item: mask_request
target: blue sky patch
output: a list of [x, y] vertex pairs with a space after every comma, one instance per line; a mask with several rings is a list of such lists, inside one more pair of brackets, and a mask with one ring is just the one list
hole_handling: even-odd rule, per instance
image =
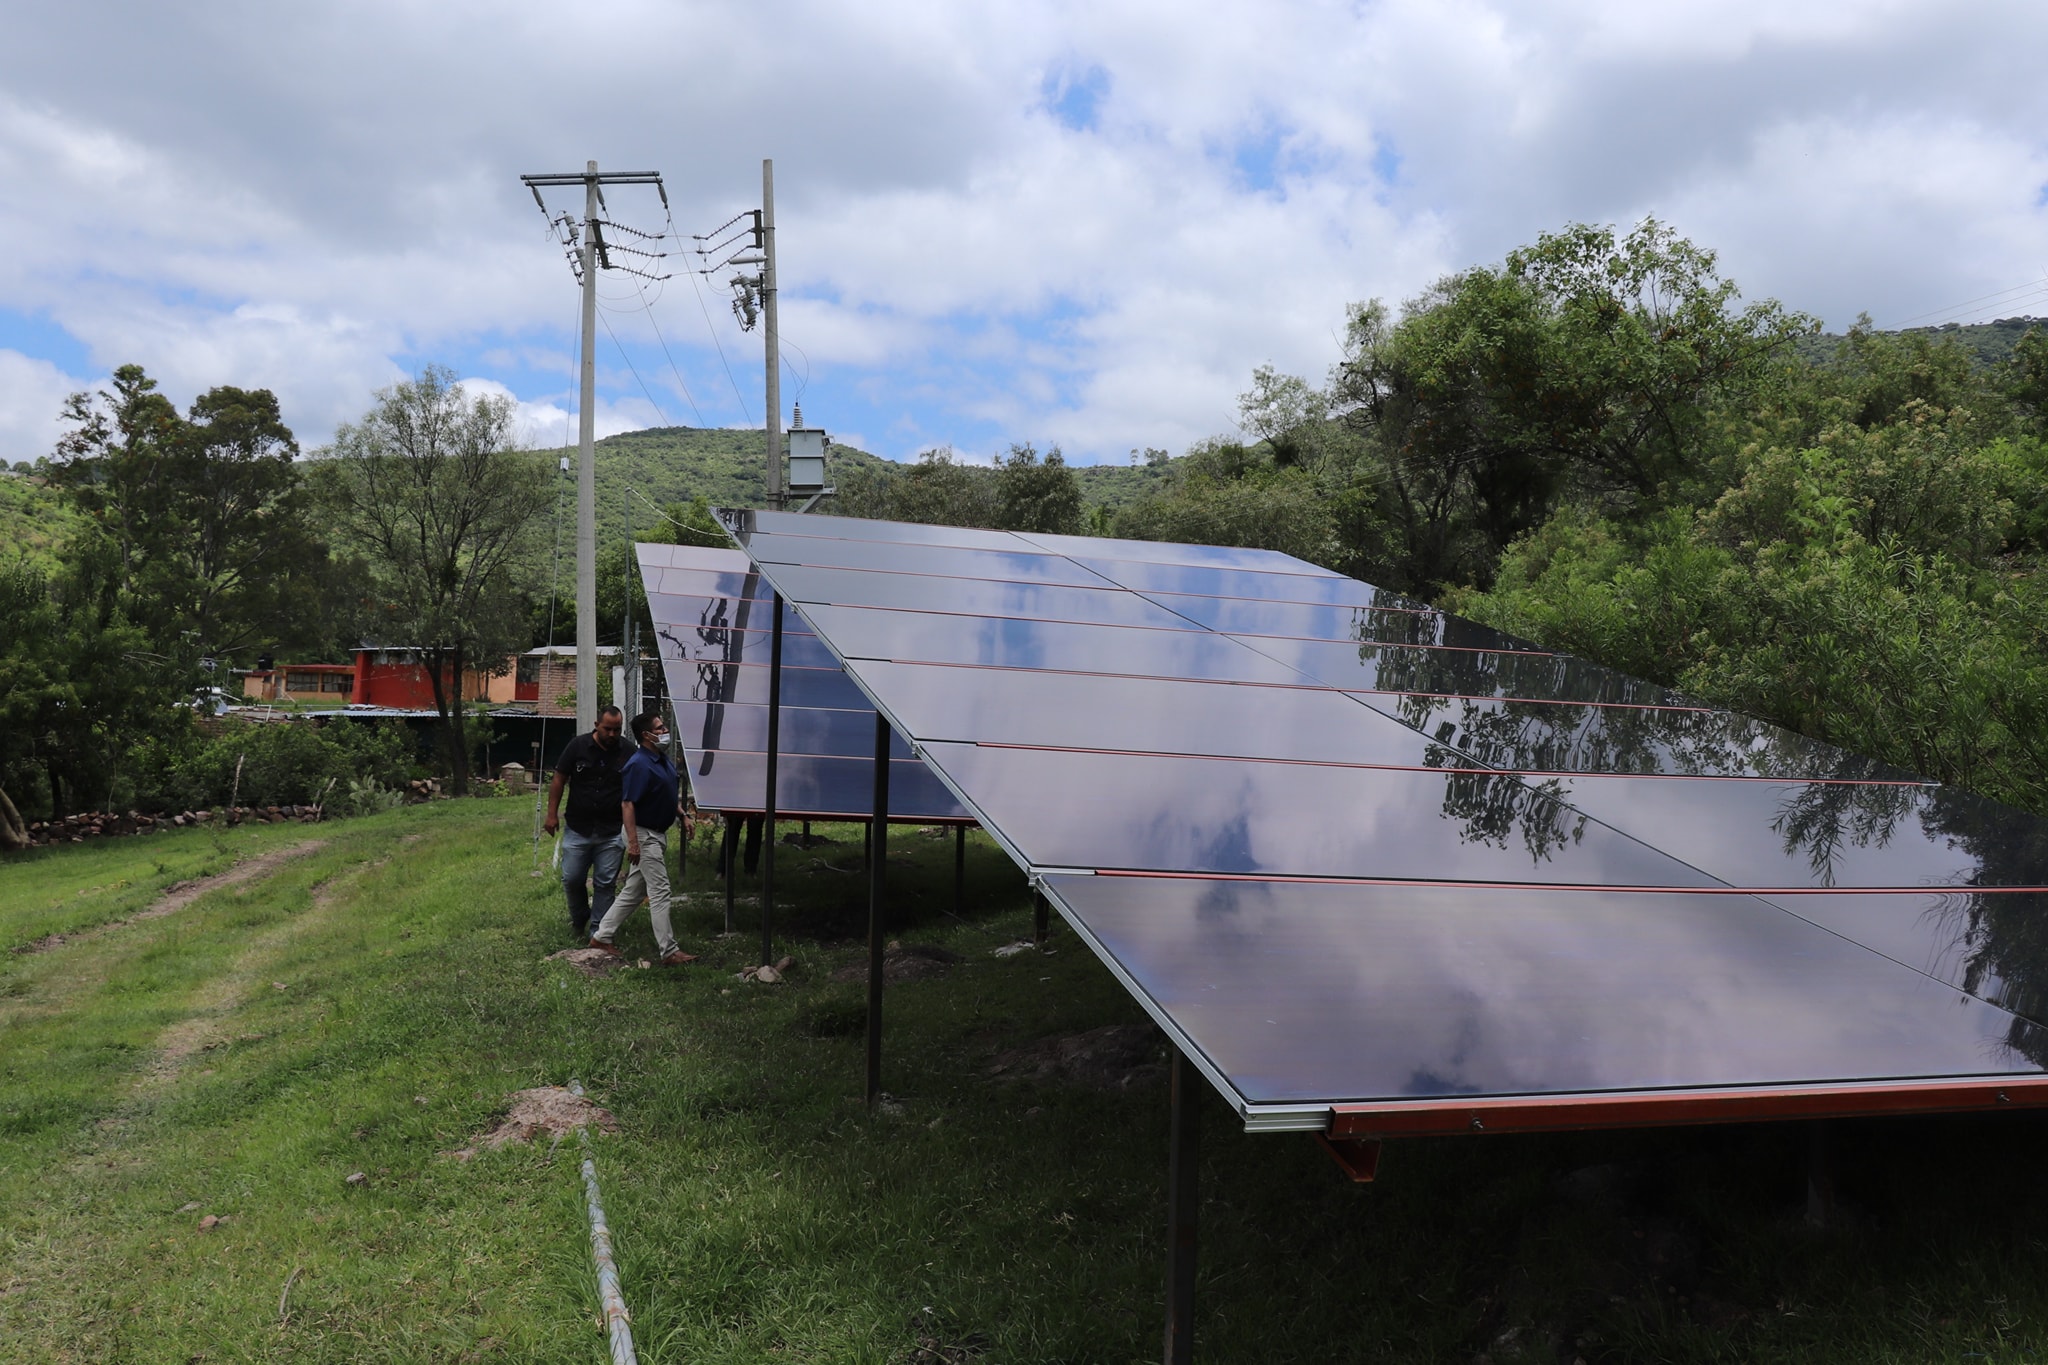
[[1100, 106], [1110, 89], [1110, 74], [1098, 64], [1048, 73], [1041, 85], [1042, 106], [1065, 127], [1077, 131], [1095, 131], [1099, 125]]
[[1393, 188], [1400, 182], [1404, 158], [1392, 143], [1383, 140], [1377, 143], [1372, 162], [1372, 168], [1375, 175], [1386, 188]]
[[95, 376], [101, 369], [93, 362], [89, 347], [63, 327], [44, 315], [0, 308], [0, 348], [10, 349], [25, 355], [46, 360], [74, 378]]

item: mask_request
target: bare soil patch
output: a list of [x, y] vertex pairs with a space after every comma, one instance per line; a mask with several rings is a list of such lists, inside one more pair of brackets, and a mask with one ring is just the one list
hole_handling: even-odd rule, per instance
[[129, 917], [115, 920], [88, 930], [70, 934], [51, 934], [11, 950], [17, 954], [35, 954], [50, 951], [68, 944], [88, 941], [134, 923], [164, 917], [181, 911], [209, 892], [241, 884], [270, 874], [286, 863], [323, 847], [326, 839], [313, 839], [266, 852], [238, 863], [223, 872], [172, 885], [151, 905]]
[[585, 947], [562, 950], [547, 956], [543, 961], [564, 961], [587, 977], [602, 977], [629, 965], [624, 957], [596, 948]]
[[[883, 980], [887, 985], [920, 980], [942, 975], [963, 960], [960, 955], [944, 948], [931, 945], [903, 945], [889, 947], [884, 955]], [[867, 982], [869, 975], [868, 962], [864, 959], [832, 972], [832, 980], [844, 982]]]
[[1079, 1085], [1096, 1090], [1122, 1092], [1146, 1087], [1164, 1078], [1166, 1071], [1165, 1043], [1157, 1028], [1149, 1024], [1107, 1025], [1077, 1034], [1052, 1037], [996, 1054], [987, 1073], [997, 1080]]
[[582, 1127], [593, 1126], [604, 1132], [618, 1132], [617, 1120], [603, 1107], [562, 1087], [542, 1087], [515, 1092], [509, 1098], [508, 1112], [496, 1128], [476, 1138], [471, 1145], [447, 1154], [466, 1162], [483, 1149], [494, 1149], [513, 1143], [529, 1143], [543, 1135], [559, 1139]]

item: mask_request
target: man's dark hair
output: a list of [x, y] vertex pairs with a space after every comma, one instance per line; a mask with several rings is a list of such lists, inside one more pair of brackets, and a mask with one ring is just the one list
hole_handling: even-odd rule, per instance
[[635, 717], [631, 722], [631, 729], [637, 742], [643, 741], [647, 733], [663, 722], [658, 711], [650, 711]]
[[599, 720], [606, 716], [619, 716], [623, 717], [623, 713], [621, 709], [614, 705], [608, 705], [601, 708], [598, 714]]

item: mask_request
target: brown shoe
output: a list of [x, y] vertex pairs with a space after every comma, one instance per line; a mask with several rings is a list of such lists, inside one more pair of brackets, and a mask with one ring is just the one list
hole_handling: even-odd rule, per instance
[[682, 966], [697, 960], [696, 956], [684, 952], [679, 949], [662, 957], [660, 961], [662, 966]]
[[612, 943], [594, 937], [589, 940], [589, 947], [606, 953], [611, 956], [616, 957], [622, 956], [621, 950]]

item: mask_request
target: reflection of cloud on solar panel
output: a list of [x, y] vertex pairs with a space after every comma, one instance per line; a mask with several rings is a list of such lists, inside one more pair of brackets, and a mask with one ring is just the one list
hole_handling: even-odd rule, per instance
[[[1486, 886], [1375, 887], [1263, 882], [1064, 877], [1055, 880], [1109, 947], [1257, 1104], [1305, 1099], [1536, 1093], [1682, 1083], [1801, 1083], [1846, 1065], [1876, 1076], [1968, 1069], [2012, 1046], [2005, 1016], [1919, 976], [1746, 896], [1535, 890]], [[1901, 1012], [1899, 996], [1943, 1007]]]

